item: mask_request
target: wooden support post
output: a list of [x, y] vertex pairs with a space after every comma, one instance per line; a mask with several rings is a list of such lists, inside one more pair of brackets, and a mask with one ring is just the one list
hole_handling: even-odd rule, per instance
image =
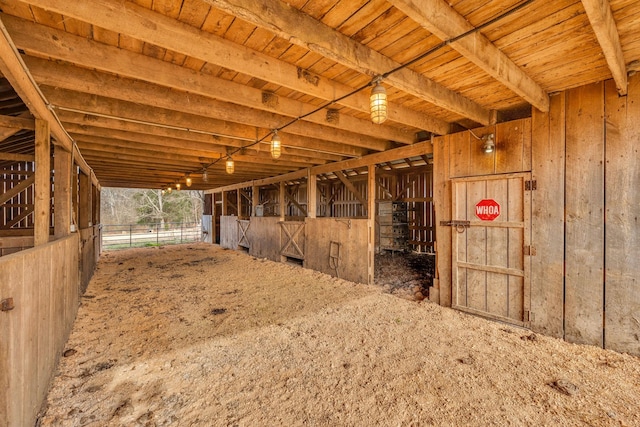
[[368, 172], [367, 200], [368, 204], [367, 208], [368, 222], [368, 284], [374, 284], [375, 248], [375, 213], [376, 191], [376, 172], [375, 174], [376, 166], [374, 165], [368, 165]]
[[[79, 228], [78, 224], [79, 214], [79, 180], [78, 167], [72, 160], [71, 190], [72, 194], [72, 224], [74, 224], [75, 230], [71, 230], [74, 231]], [[72, 157], [73, 160], [73, 154]]]
[[311, 173], [311, 169], [309, 169], [307, 184], [307, 216], [310, 218], [316, 218], [317, 214], [317, 182], [316, 175]]
[[280, 190], [279, 191], [279, 199], [280, 221], [284, 221], [286, 216], [286, 212], [287, 210], [285, 192], [286, 194], [286, 187], [284, 181], [282, 181], [279, 186]]
[[242, 189], [238, 188], [240, 189], [237, 189], [237, 213], [238, 219], [242, 219], [242, 207], [243, 203], [242, 202]]
[[229, 206], [227, 193], [226, 191], [222, 191], [221, 196], [222, 194], [222, 213], [221, 211], [222, 216], [226, 216], [230, 213], [227, 211], [229, 210]]
[[42, 245], [49, 242], [49, 234], [51, 207], [51, 191], [50, 180], [51, 158], [50, 153], [51, 145], [49, 124], [47, 121], [36, 119], [35, 142], [35, 158], [36, 162], [35, 185], [34, 218], [34, 246]]
[[71, 162], [71, 153], [59, 146], [55, 146], [54, 163], [54, 235], [56, 239], [66, 236], [70, 234], [71, 216], [71, 211], [72, 207], [71, 200], [71, 177], [72, 173]]
[[82, 172], [79, 176], [79, 212], [78, 225], [79, 229], [85, 229], [90, 227], [91, 213], [91, 184], [90, 177]]
[[257, 208], [257, 207], [260, 203], [260, 187], [256, 186], [252, 186], [252, 211], [251, 216], [256, 216]]

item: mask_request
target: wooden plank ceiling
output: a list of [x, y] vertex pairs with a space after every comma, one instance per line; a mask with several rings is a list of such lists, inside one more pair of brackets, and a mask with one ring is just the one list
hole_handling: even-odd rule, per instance
[[[192, 176], [196, 190], [271, 176], [411, 144], [432, 134], [443, 134], [528, 114], [532, 106], [546, 111], [550, 93], [614, 77], [621, 94], [625, 94], [627, 73], [640, 68], [640, 2], [633, 0], [309, 0], [103, 0], [81, 1], [38, 0], [0, 0], [0, 20], [50, 107], [75, 142], [102, 186], [162, 188]], [[380, 75], [389, 97], [389, 120], [376, 126], [368, 119], [370, 82]], [[278, 129], [284, 145], [282, 157], [274, 161], [269, 154], [272, 129]], [[13, 144], [23, 133], [2, 144], [0, 151], [26, 154], [24, 144]], [[235, 160], [235, 173], [229, 176], [223, 169], [228, 154]], [[207, 168], [208, 182], [203, 182], [202, 169]], [[19, 109], [7, 115], [25, 114]]]

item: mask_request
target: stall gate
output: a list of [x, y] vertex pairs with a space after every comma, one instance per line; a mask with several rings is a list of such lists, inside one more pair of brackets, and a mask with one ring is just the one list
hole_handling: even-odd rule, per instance
[[452, 179], [452, 220], [450, 224], [453, 228], [452, 239], [452, 258], [453, 306], [457, 309], [523, 326], [528, 326], [530, 311], [530, 255], [535, 254], [530, 245], [531, 180], [529, 173], [497, 175]]

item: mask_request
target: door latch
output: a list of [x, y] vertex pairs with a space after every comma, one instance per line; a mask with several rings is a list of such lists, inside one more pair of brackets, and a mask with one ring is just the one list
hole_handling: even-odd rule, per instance
[[459, 233], [463, 233], [466, 229], [470, 227], [470, 221], [464, 220], [452, 220], [450, 221], [441, 221], [440, 224], [442, 226], [448, 226], [455, 227], [456, 231]]

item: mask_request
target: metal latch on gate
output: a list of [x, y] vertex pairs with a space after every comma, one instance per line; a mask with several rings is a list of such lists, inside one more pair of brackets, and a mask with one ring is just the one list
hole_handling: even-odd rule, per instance
[[448, 226], [455, 227], [456, 231], [460, 233], [464, 232], [466, 228], [470, 227], [470, 221], [464, 220], [452, 220], [450, 221], [441, 221], [440, 224], [442, 226]]

